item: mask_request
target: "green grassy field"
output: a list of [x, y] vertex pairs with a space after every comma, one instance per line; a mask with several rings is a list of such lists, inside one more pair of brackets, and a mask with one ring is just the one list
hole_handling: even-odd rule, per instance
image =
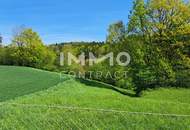
[[60, 82], [60, 78], [59, 74], [55, 73], [48, 72], [35, 69], [28, 68], [24, 67], [14, 67], [4, 66], [0, 66], [0, 101], [3, 101], [28, 94], [39, 91], [44, 90], [57, 84]]
[[[3, 101], [0, 106], [0, 129], [6, 130], [15, 129], [23, 130], [24, 129], [45, 129], [50, 130], [54, 129], [58, 130], [65, 129], [79, 129], [83, 130], [88, 129], [119, 129], [123, 130], [127, 129], [144, 130], [161, 130], [165, 129], [180, 130], [186, 130], [190, 129], [190, 116], [178, 116], [181, 115], [190, 115], [190, 90], [186, 89], [162, 89], [147, 91], [144, 94], [142, 98], [137, 98], [124, 95], [115, 90], [99, 84], [90, 85], [71, 78], [69, 78], [65, 81], [56, 85], [54, 84], [58, 83], [57, 74], [28, 68], [12, 67], [0, 67], [1, 70], [0, 75], [0, 79], [7, 77], [6, 81], [1, 83], [0, 88], [1, 97]], [[10, 90], [15, 91], [10, 93], [3, 90], [7, 98], [3, 98], [3, 94], [1, 90], [6, 88], [6, 84]], [[17, 75], [22, 74], [31, 78], [17, 78]], [[18, 86], [23, 88], [22, 89], [19, 94], [19, 89], [15, 88]], [[35, 91], [31, 91], [33, 87]], [[37, 77], [41, 75], [41, 78]], [[13, 93], [15, 95], [9, 95]], [[169, 114], [167, 115], [161, 115], [163, 114]], [[33, 84], [33, 86], [29, 85]]]

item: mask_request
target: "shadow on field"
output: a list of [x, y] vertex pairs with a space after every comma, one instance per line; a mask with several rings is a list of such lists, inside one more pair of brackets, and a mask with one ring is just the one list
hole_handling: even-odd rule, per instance
[[114, 87], [114, 86], [104, 83], [92, 80], [84, 79], [80, 79], [78, 78], [75, 80], [79, 81], [79, 82], [89, 86], [101, 88], [104, 88], [113, 90], [123, 95], [129, 96], [132, 97], [136, 97], [136, 95], [135, 94], [131, 92], [127, 92], [127, 90], [122, 89]]

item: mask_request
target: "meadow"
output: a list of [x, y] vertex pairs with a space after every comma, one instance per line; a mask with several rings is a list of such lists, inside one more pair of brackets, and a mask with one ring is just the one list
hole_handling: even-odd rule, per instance
[[18, 67], [4, 66], [0, 66], [0, 101], [4, 101], [10, 99], [12, 99], [16, 97], [21, 96], [35, 92], [42, 90], [44, 90], [57, 84], [60, 82], [60, 75], [56, 73], [48, 72], [35, 69], [30, 69], [26, 67]]
[[22, 67], [14, 67], [0, 66], [0, 95], [1, 102], [0, 109], [0, 129], [6, 130], [15, 129], [25, 130], [30, 129], [45, 129], [50, 130], [55, 129], [59, 130], [64, 129], [118, 129], [132, 129], [145, 130], [149, 129], [154, 130], [163, 129], [182, 130], [186, 130], [190, 129], [190, 93], [189, 89], [162, 88], [155, 90], [149, 90], [145, 91], [142, 97], [138, 98], [131, 95], [124, 94], [110, 86], [93, 82], [91, 84], [83, 82], [66, 75], [60, 81], [59, 74], [30, 68]]
[[[0, 2], [3, 6], [0, 9], [2, 13], [0, 39], [0, 130], [190, 130], [190, 1], [184, 0], [137, 0], [117, 2], [115, 1], [80, 1], [76, 2], [68, 1], [25, 1], [21, 0], [14, 2]], [[18, 26], [19, 22], [23, 25]]]

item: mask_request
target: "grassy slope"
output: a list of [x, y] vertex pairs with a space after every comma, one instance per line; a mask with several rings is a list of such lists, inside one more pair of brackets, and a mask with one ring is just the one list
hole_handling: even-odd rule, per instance
[[159, 129], [172, 129], [176, 130], [181, 129], [181, 130], [190, 129], [190, 117], [172, 117], [147, 115], [135, 114], [122, 113], [106, 112], [98, 111], [76, 110], [53, 108], [49, 108], [45, 106], [39, 107], [25, 107], [21, 106], [9, 105], [6, 103], [33, 104], [46, 105], [73, 106], [73, 107], [111, 109], [134, 112], [151, 112], [158, 113], [181, 114], [186, 114], [190, 115], [190, 90], [184, 89], [176, 90], [178, 89], [162, 89], [154, 91], [146, 92], [143, 98], [134, 98], [123, 95], [115, 91], [108, 89], [103, 88], [100, 86], [93, 87], [90, 85], [86, 85], [77, 81], [73, 79], [70, 79], [58, 85], [47, 90], [24, 96], [11, 101], [6, 102], [4, 105], [0, 106], [0, 128], [7, 129], [72, 129], [115, 129], [139, 129], [137, 130], [146, 129], [152, 129], [150, 130]]
[[[104, 112], [90, 111], [71, 110], [65, 109], [51, 108], [45, 107], [29, 107], [17, 106], [5, 105], [1, 107], [1, 117], [3, 117], [0, 122], [0, 126], [9, 129], [14, 128], [23, 129], [64, 129], [87, 129], [91, 128], [96, 129], [139, 129], [172, 129], [176, 130], [181, 129], [190, 129], [190, 117], [173, 117], [157, 116], [136, 114], [132, 115], [125, 113]], [[46, 91], [22, 97], [12, 101], [14, 103], [27, 104], [52, 105], [82, 107], [107, 109], [124, 110], [132, 112], [150, 112], [159, 113], [182, 114], [190, 114], [190, 106], [187, 100], [183, 102], [176, 102], [169, 99], [172, 95], [168, 98], [164, 95], [160, 94], [165, 90], [157, 90], [155, 94], [165, 96], [165, 100], [158, 100], [153, 98], [149, 99], [148, 97], [138, 98], [133, 98], [125, 96], [113, 91], [112, 90], [87, 86], [78, 82], [74, 80], [69, 80], [57, 86]], [[185, 94], [178, 98], [182, 100], [187, 98], [190, 94], [190, 92], [186, 90], [178, 90], [181, 91]], [[155, 92], [150, 92], [150, 95], [154, 95]], [[169, 91], [177, 91], [172, 89]], [[168, 92], [167, 88], [165, 91]]]
[[60, 79], [58, 74], [49, 72], [41, 71], [40, 70], [23, 67], [14, 67], [4, 66], [0, 66], [0, 101], [3, 101], [11, 99], [16, 97], [21, 96], [35, 92], [42, 90], [44, 90], [57, 84], [60, 82]]

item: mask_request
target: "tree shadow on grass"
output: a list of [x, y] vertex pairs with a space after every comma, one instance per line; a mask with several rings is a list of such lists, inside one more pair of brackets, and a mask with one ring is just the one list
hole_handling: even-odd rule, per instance
[[130, 92], [126, 92], [128, 91], [120, 88], [117, 88], [117, 87], [101, 82], [92, 80], [84, 79], [80, 79], [78, 78], [75, 80], [79, 81], [79, 82], [89, 86], [101, 88], [105, 88], [108, 89], [113, 90], [123, 95], [125, 95], [131, 97], [136, 97], [135, 93]]

